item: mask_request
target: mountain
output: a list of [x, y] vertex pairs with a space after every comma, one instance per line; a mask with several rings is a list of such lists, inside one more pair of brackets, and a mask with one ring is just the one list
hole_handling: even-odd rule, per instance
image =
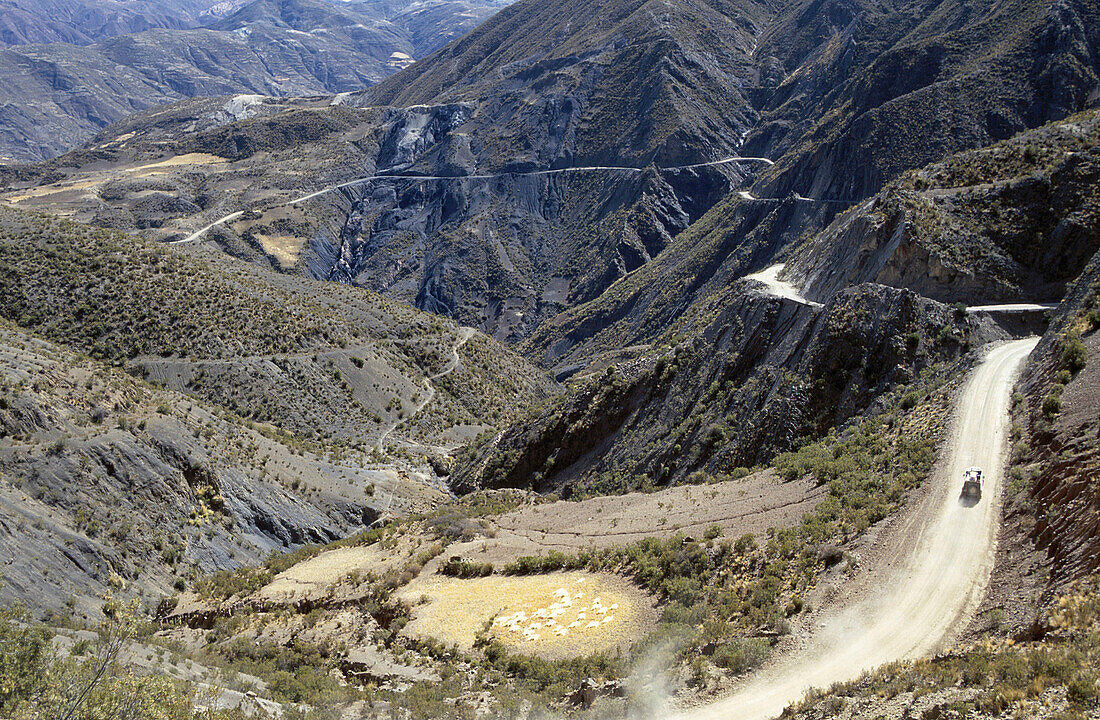
[[[1079, 292], [1100, 248], [1100, 111], [1093, 110], [1032, 130], [985, 148], [956, 154], [901, 176], [872, 198], [839, 215], [826, 229], [792, 251], [780, 278], [790, 277], [811, 302], [782, 299], [761, 293], [753, 282], [738, 278], [716, 287], [676, 322], [664, 315], [639, 316], [610, 324], [599, 344], [585, 349], [607, 353], [586, 369], [570, 355], [555, 359], [566, 370], [588, 376], [575, 392], [509, 429], [459, 468], [455, 479], [465, 487], [526, 487], [568, 495], [592, 486], [632, 489], [640, 477], [680, 483], [697, 470], [711, 475], [770, 462], [779, 454], [861, 416], [896, 388], [909, 386], [933, 368], [966, 355], [970, 350], [1029, 327], [1010, 316], [994, 321], [957, 308], [1005, 302], [1056, 301]], [[703, 274], [686, 248], [671, 267], [658, 260], [637, 273], [669, 303], [684, 302], [683, 289]], [[602, 378], [599, 372], [623, 349], [643, 340], [627, 334], [633, 325], [656, 333], [650, 351], [627, 364], [629, 373]], [[717, 251], [689, 230], [683, 242], [706, 256]]]
[[464, 33], [501, 6], [496, 0], [481, 2], [437, 2], [412, 12], [397, 12], [384, 3], [332, 3], [325, 0], [258, 0], [221, 19], [213, 18], [203, 27], [150, 24], [135, 31], [104, 34], [85, 44], [72, 38], [65, 42], [14, 45], [0, 50], [0, 74], [4, 88], [0, 96], [0, 157], [22, 161], [47, 158], [81, 144], [102, 127], [140, 110], [189, 97], [232, 94], [299, 96], [355, 91], [374, 83], [427, 54], [456, 35]]
[[196, 26], [203, 15], [216, 8], [215, 0], [172, 0], [165, 2], [150, 0], [4, 0], [0, 5], [0, 44], [15, 45], [58, 42], [86, 45], [105, 38], [156, 28], [182, 29]]
[[[444, 177], [424, 182], [378, 178], [320, 197], [313, 259], [297, 266], [314, 277], [358, 284], [480, 328], [502, 340], [525, 343], [531, 356], [550, 366], [583, 363], [593, 354], [649, 341], [720, 288], [827, 226], [838, 212], [871, 196], [903, 172], [966, 149], [982, 147], [1096, 103], [1097, 47], [1095, 5], [1069, 0], [1048, 12], [1029, 0], [966, 9], [946, 0], [929, 0], [893, 9], [872, 4], [795, 4], [775, 8], [749, 3], [684, 3], [665, 15], [664, 5], [620, 2], [580, 3], [557, 9], [529, 0], [509, 7], [465, 37], [371, 89], [339, 98], [346, 105], [398, 107], [375, 151], [346, 145], [358, 164], [323, 171], [350, 180], [381, 172]], [[681, 278], [688, 296], [663, 297], [669, 286], [654, 279], [672, 272]], [[736, 154], [764, 159], [708, 166]], [[541, 173], [589, 166], [603, 170]], [[108, 132], [104, 143], [125, 134]]]
[[[906, 26], [904, 19], [871, 11], [831, 13], [801, 8], [810, 24], [798, 21], [797, 6], [769, 32], [791, 31], [775, 41], [787, 51], [804, 49], [786, 58], [771, 52], [771, 36], [763, 37], [755, 56], [763, 66], [775, 68], [776, 89], [760, 97], [760, 121], [745, 138], [744, 154], [769, 156], [776, 163], [760, 171], [748, 193], [756, 201], [732, 195], [684, 235], [676, 251], [656, 260], [661, 266], [625, 279], [616, 292], [570, 310], [536, 333], [528, 343], [550, 363], [567, 354], [584, 356], [590, 348], [639, 343], [675, 320], [683, 311], [805, 236], [822, 230], [836, 213], [859, 202], [898, 174], [964, 148], [980, 147], [1096, 103], [1098, 58], [1093, 4], [1069, 3], [1047, 13], [1024, 2], [1012, 12], [1028, 21], [1020, 25], [995, 20], [1010, 10], [996, 5], [994, 17], [961, 15], [952, 3], [927, 3], [913, 17], [928, 20], [905, 34], [891, 34]], [[666, 287], [652, 279], [672, 271], [685, 283], [687, 296], [661, 297]], [[903, 69], [896, 64], [923, 56], [944, 55], [944, 61]], [[980, 117], [960, 115], [986, 106], [991, 109]]]

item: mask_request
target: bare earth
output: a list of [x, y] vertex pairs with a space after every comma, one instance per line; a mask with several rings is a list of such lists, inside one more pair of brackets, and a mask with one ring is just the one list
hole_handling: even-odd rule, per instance
[[498, 567], [521, 556], [544, 554], [549, 551], [571, 552], [590, 547], [600, 548], [629, 544], [649, 536], [670, 537], [678, 533], [698, 538], [712, 525], [719, 525], [724, 537], [735, 538], [747, 533], [761, 535], [770, 527], [789, 527], [795, 525], [824, 498], [827, 491], [807, 479], [783, 484], [773, 470], [767, 470], [737, 480], [699, 486], [680, 486], [649, 494], [641, 493], [595, 498], [580, 502], [561, 502], [523, 507], [494, 518], [496, 536], [450, 546], [439, 562], [453, 556], [477, 562], [491, 562]]
[[420, 545], [413, 538], [403, 538], [395, 548], [383, 548], [380, 543], [329, 550], [291, 567], [279, 574], [256, 594], [259, 599], [281, 603], [290, 603], [303, 599], [331, 598], [334, 587], [350, 575], [365, 576], [369, 573], [378, 577], [390, 570], [402, 568], [412, 560]]

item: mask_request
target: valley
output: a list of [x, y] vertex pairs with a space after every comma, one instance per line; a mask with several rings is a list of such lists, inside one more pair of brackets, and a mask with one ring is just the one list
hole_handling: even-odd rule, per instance
[[[147, 2], [0, 0], [0, 77], [36, 102], [0, 111], [0, 436], [0, 717], [329, 720], [539, 718], [1086, 720], [1100, 712], [1100, 496], [1095, 475], [1100, 449], [1100, 9], [1092, 2], [648, 0], [177, 1], [175, 16]], [[962, 494], [964, 473], [981, 468], [978, 493]]]

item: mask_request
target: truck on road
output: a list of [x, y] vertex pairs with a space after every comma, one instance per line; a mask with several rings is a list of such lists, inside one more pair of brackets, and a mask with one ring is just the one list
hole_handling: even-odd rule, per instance
[[977, 500], [981, 500], [984, 483], [984, 476], [982, 470], [977, 467], [971, 467], [964, 472], [962, 493], [963, 497], [970, 498]]

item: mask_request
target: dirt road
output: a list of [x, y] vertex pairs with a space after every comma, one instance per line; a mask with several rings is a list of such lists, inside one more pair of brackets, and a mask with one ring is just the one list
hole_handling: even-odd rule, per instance
[[[1001, 505], [1001, 486], [1011, 390], [1024, 360], [1038, 342], [1036, 337], [997, 346], [974, 372], [959, 401], [949, 461], [935, 479], [936, 485], [922, 504], [914, 509], [887, 546], [898, 550], [868, 581], [866, 598], [824, 617], [820, 628], [801, 649], [752, 676], [731, 697], [679, 716], [684, 720], [765, 720], [779, 715], [786, 706], [801, 699], [806, 690], [856, 678], [863, 672], [895, 660], [919, 657], [941, 648], [974, 612], [985, 591], [992, 569]], [[977, 504], [960, 502], [961, 474], [969, 466], [980, 466], [986, 473], [985, 495]]]
[[788, 282], [779, 280], [778, 276], [784, 268], [786, 264], [780, 263], [771, 266], [761, 271], [745, 276], [747, 278], [764, 284], [768, 292], [776, 296], [792, 300], [802, 304], [814, 307], [822, 307], [821, 303], [811, 301], [802, 296], [800, 289]]
[[377, 440], [375, 448], [376, 452], [382, 452], [386, 438], [399, 426], [408, 422], [434, 399], [436, 391], [432, 381], [449, 374], [458, 366], [460, 359], [458, 352], [473, 336], [475, 332], [472, 328], [462, 327], [459, 331], [458, 338], [451, 350], [452, 358], [442, 370], [425, 378], [423, 384], [427, 392], [425, 396], [414, 408], [411, 413], [398, 420], [385, 430]]
[[[643, 173], [650, 169], [646, 167], [616, 166], [579, 166], [554, 169], [483, 174], [436, 176], [409, 174], [380, 174], [359, 178], [312, 192], [283, 203], [285, 205], [296, 205], [338, 190], [369, 182], [382, 180], [443, 181], [479, 180], [490, 180], [505, 177], [540, 176], [594, 172], [610, 172]], [[737, 163], [754, 162], [769, 165], [775, 164], [767, 158], [734, 156], [718, 160], [679, 166], [657, 168], [658, 171], [681, 171]], [[216, 220], [205, 227], [180, 240], [172, 241], [171, 245], [196, 241], [212, 228], [240, 217], [244, 211], [237, 211]]]
[[170, 244], [181, 244], [191, 242], [198, 239], [207, 232], [215, 227], [230, 221], [234, 220], [243, 215], [244, 211], [236, 211], [220, 218], [192, 234], [180, 240], [170, 241]]
[[1002, 313], [1025, 312], [1036, 312], [1050, 310], [1054, 309], [1058, 307], [1058, 303], [1044, 303], [1040, 304], [1022, 303], [999, 304], [974, 306], [967, 307], [967, 313]]

